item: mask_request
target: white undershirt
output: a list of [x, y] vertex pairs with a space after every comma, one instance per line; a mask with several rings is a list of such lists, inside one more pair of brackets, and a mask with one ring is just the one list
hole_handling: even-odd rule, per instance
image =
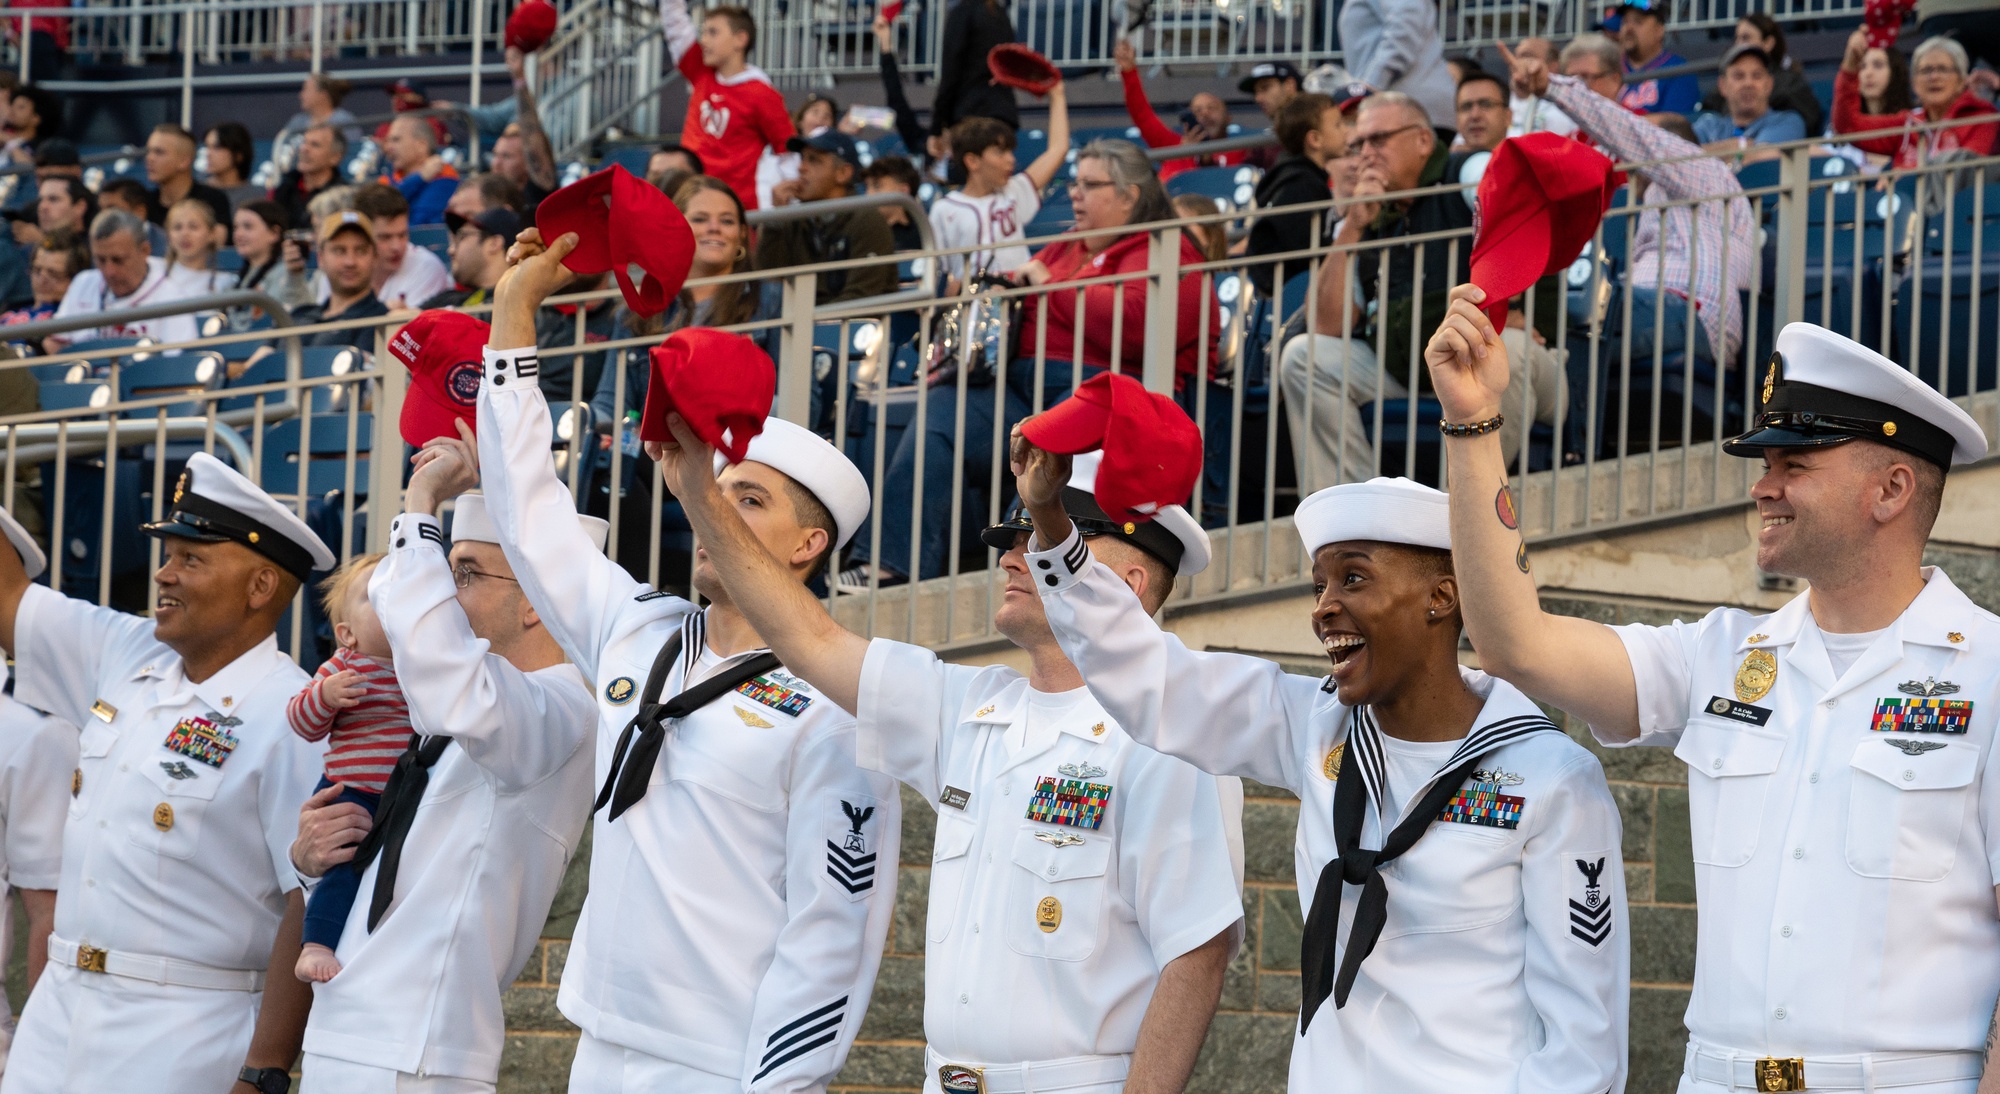
[[1004, 739], [1010, 756], [1023, 748], [1034, 729], [1052, 721], [1059, 722], [1070, 714], [1088, 693], [1088, 688], [1080, 686], [1067, 691], [1052, 693], [1029, 688], [1027, 695], [1026, 717], [1009, 727]]
[[1888, 628], [1871, 632], [1859, 633], [1835, 633], [1821, 630], [1821, 639], [1832, 667], [1835, 681], [1839, 680], [1858, 659]]
[[1385, 829], [1393, 829], [1402, 815], [1405, 804], [1420, 793], [1461, 744], [1463, 739], [1434, 742], [1418, 742], [1396, 739], [1385, 733], [1379, 736], [1385, 760], [1386, 784], [1382, 806], [1382, 821]]

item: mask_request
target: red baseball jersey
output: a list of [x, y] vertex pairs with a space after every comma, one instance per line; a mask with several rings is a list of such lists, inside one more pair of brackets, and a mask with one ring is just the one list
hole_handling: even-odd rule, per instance
[[748, 211], [758, 208], [757, 167], [766, 147], [781, 155], [795, 130], [783, 98], [760, 68], [748, 66], [731, 77], [720, 77], [703, 60], [682, 0], [661, 0], [664, 30], [678, 67], [690, 86], [690, 100], [680, 143], [701, 158], [705, 173], [725, 181], [736, 193]]

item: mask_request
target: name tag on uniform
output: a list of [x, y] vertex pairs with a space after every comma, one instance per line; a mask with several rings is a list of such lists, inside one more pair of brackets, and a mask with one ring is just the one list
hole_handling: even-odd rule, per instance
[[1093, 830], [1100, 829], [1112, 790], [1110, 785], [1044, 776], [1040, 777], [1027, 810], [1026, 819]]
[[117, 709], [110, 704], [101, 699], [95, 699], [92, 704], [90, 710], [93, 716], [108, 724], [114, 720], [117, 714]]
[[737, 692], [755, 701], [789, 716], [796, 717], [804, 713], [812, 701], [810, 697], [765, 675], [750, 680], [737, 688]]
[[235, 736], [214, 723], [200, 717], [189, 717], [182, 720], [171, 730], [163, 745], [169, 750], [211, 767], [219, 768], [240, 742]]
[[963, 789], [947, 785], [940, 797], [940, 804], [963, 811], [969, 803], [970, 793]]
[[1713, 696], [1707, 705], [1706, 710], [1713, 715], [1761, 727], [1767, 725], [1772, 713], [1770, 709], [1745, 703], [1733, 701], [1721, 696]]
[[1973, 708], [1973, 701], [1932, 698], [1882, 698], [1877, 700], [1870, 727], [1875, 732], [1898, 732], [1964, 734], [1968, 732]]

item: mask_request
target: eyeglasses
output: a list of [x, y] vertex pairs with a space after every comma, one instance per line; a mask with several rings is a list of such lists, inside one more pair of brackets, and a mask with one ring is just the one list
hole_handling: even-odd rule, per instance
[[452, 569], [452, 573], [456, 586], [461, 589], [469, 588], [474, 577], [482, 577], [511, 582], [518, 584], [518, 580], [500, 575], [491, 574], [473, 569], [469, 564], [462, 564]]
[[1365, 150], [1381, 151], [1392, 139], [1405, 132], [1426, 127], [1417, 123], [1413, 123], [1380, 133], [1356, 136], [1351, 143]]
[[1920, 77], [1955, 77], [1959, 75], [1958, 69], [1952, 65], [1941, 66], [1928, 65], [1915, 68], [1914, 75]]
[[1084, 192], [1104, 187], [1108, 187], [1116, 185], [1112, 180], [1093, 180], [1073, 179], [1068, 185], [1068, 189], [1071, 193]]

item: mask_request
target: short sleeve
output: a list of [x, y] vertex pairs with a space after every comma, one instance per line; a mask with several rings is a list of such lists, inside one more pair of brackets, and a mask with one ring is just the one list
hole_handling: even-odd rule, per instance
[[[16, 626], [16, 696], [20, 701], [76, 725], [82, 725], [103, 686], [106, 668], [131, 661], [139, 645], [152, 643], [152, 621], [70, 598], [41, 585], [31, 585], [21, 600]], [[173, 656], [163, 647], [159, 647], [162, 657]], [[144, 665], [131, 664], [133, 671]]]
[[20, 703], [6, 700], [4, 718], [0, 720], [8, 732], [22, 737], [8, 764], [5, 779], [7, 790], [5, 825], [6, 882], [16, 889], [56, 890], [61, 873], [63, 832], [67, 816], [71, 778], [78, 762], [78, 731], [73, 725], [38, 713]]
[[[1160, 969], [1215, 937], [1244, 917], [1232, 852], [1232, 833], [1239, 831], [1241, 798], [1234, 794], [1226, 807], [1218, 780], [1182, 761], [1142, 749], [1145, 759], [1127, 766], [1127, 785], [1113, 791], [1125, 793], [1119, 843], [1124, 894], [1137, 913], [1138, 925]], [[1239, 817], [1225, 817], [1224, 808], [1235, 808]]]
[[1608, 736], [1593, 725], [1592, 733], [1600, 743], [1609, 747], [1637, 744], [1668, 747], [1676, 743], [1688, 717], [1687, 696], [1691, 688], [1696, 648], [1703, 624], [1689, 624], [1678, 621], [1666, 626], [1628, 625], [1612, 628], [1625, 647], [1632, 666], [1640, 716], [1640, 736], [1630, 741]]
[[856, 714], [856, 757], [860, 767], [885, 773], [917, 789], [928, 800], [935, 802], [942, 790], [945, 718], [960, 707], [957, 698], [963, 694], [963, 677], [928, 650], [912, 645], [878, 638], [871, 641], [863, 662]]
[[1040, 195], [1032, 180], [1024, 171], [1010, 178], [1006, 192], [1014, 204], [1015, 224], [1023, 232], [1040, 210]]
[[291, 847], [297, 835], [300, 809], [313, 792], [323, 768], [324, 750], [322, 745], [309, 743], [288, 732], [275, 745], [267, 758], [259, 793], [259, 813], [278, 890], [285, 894], [303, 886], [291, 861]]

